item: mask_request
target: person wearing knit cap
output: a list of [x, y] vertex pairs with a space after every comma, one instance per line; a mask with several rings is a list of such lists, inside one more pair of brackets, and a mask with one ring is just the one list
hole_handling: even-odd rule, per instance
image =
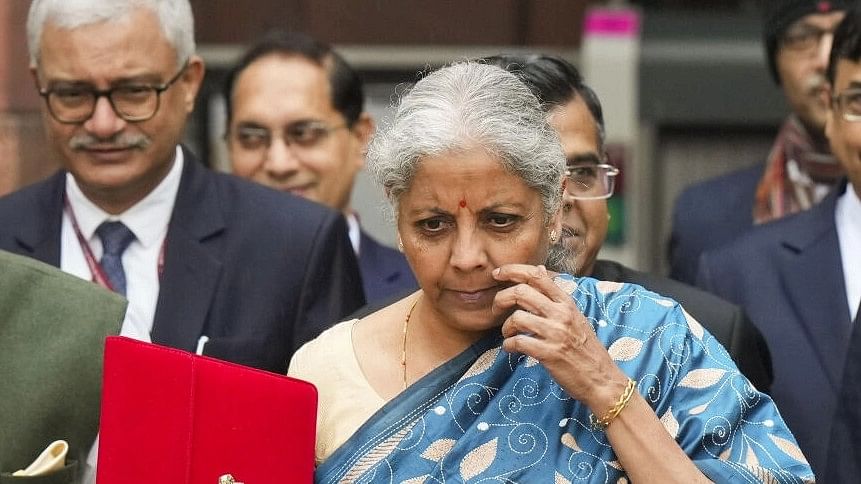
[[700, 255], [705, 251], [725, 245], [753, 226], [810, 208], [828, 194], [843, 174], [843, 169], [831, 155], [823, 132], [827, 107], [822, 93], [826, 84], [825, 73], [834, 30], [853, 0], [765, 0], [763, 6], [763, 35], [768, 66], [775, 82], [782, 90], [792, 111], [783, 123], [765, 162], [690, 186], [681, 193], [674, 206], [668, 252], [671, 278], [695, 284]]

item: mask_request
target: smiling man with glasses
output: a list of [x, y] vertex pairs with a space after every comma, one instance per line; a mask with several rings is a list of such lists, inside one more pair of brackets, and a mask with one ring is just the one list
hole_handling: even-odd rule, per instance
[[249, 48], [228, 75], [224, 93], [227, 102], [228, 122], [226, 137], [233, 173], [270, 187], [318, 202], [343, 213], [348, 223], [350, 239], [359, 262], [365, 295], [369, 303], [388, 301], [394, 296], [415, 290], [418, 286], [405, 257], [397, 251], [378, 242], [360, 228], [358, 216], [351, 208], [351, 197], [356, 177], [365, 164], [365, 152], [375, 124], [364, 109], [363, 86], [358, 74], [328, 45], [298, 32], [273, 32]]
[[843, 273], [850, 310], [855, 309], [852, 333], [844, 367], [841, 389], [834, 420], [829, 447], [828, 471], [824, 476], [824, 482], [851, 482], [861, 476], [861, 448], [858, 444], [858, 436], [861, 431], [861, 314], [861, 252], [861, 11], [856, 11], [848, 14], [838, 30], [831, 58], [828, 75], [833, 85], [831, 111], [825, 128], [835, 154], [845, 166], [849, 182], [846, 190], [837, 202], [835, 214], [841, 254]]

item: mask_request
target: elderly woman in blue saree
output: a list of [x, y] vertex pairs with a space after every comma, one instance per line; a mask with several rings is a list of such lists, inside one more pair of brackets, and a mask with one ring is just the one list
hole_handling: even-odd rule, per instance
[[362, 319], [339, 323], [300, 349], [291, 362], [289, 374], [312, 382], [319, 388], [316, 483], [405, 483], [484, 482], [524, 483], [632, 482], [813, 482], [812, 472], [772, 401], [744, 379], [723, 347], [675, 302], [637, 286], [558, 274], [546, 269], [558, 254], [565, 161], [557, 135], [548, 124], [538, 99], [511, 72], [481, 63], [462, 62], [428, 74], [403, 96], [390, 125], [372, 141], [368, 164], [391, 202], [400, 244], [422, 289]]

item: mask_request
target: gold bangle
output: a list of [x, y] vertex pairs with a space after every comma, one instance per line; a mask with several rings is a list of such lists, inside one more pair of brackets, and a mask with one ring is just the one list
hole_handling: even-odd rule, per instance
[[589, 417], [590, 423], [593, 429], [602, 431], [606, 429], [613, 419], [615, 419], [628, 404], [633, 394], [636, 387], [636, 382], [632, 379], [629, 378], [625, 389], [616, 404], [607, 411], [604, 416], [598, 418], [592, 413]]

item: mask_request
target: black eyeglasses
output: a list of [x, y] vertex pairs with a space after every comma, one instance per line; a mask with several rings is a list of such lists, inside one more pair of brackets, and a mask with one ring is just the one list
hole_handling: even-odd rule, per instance
[[174, 84], [182, 75], [190, 64], [187, 60], [177, 73], [169, 80], [162, 84], [124, 84], [105, 90], [94, 89], [90, 86], [68, 85], [61, 85], [47, 89], [39, 88], [39, 93], [45, 100], [49, 112], [58, 122], [68, 124], [77, 124], [86, 121], [93, 115], [98, 99], [104, 96], [108, 99], [114, 111], [119, 117], [128, 122], [142, 122], [150, 119], [157, 113], [160, 106], [160, 95]]
[[834, 94], [832, 98], [833, 108], [839, 112], [846, 121], [855, 122], [861, 122], [861, 87], [847, 89], [839, 93]]
[[[283, 127], [282, 136], [285, 143], [293, 148], [308, 149], [316, 147], [333, 132], [340, 129], [349, 128], [348, 123], [330, 126], [321, 121], [308, 120], [297, 122]], [[249, 151], [256, 151], [270, 147], [274, 136], [270, 129], [261, 126], [245, 124], [240, 124], [231, 134], [242, 148]]]
[[620, 173], [619, 169], [609, 164], [602, 163], [600, 164], [575, 164], [567, 166], [565, 173], [568, 178], [567, 191], [574, 199], [585, 200], [605, 199], [611, 197], [614, 191], [615, 181], [615, 177]]

